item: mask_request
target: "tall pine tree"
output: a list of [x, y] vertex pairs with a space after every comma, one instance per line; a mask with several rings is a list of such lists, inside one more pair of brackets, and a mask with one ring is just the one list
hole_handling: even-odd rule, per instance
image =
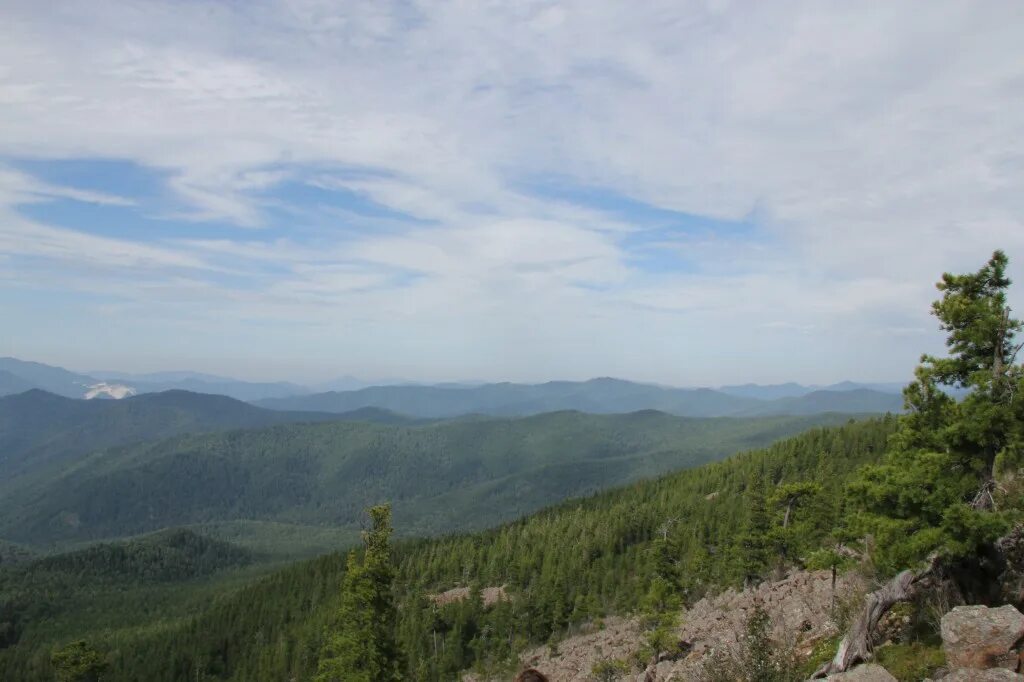
[[315, 681], [320, 682], [389, 682], [402, 679], [403, 658], [395, 639], [397, 614], [394, 601], [393, 588], [395, 572], [391, 554], [390, 539], [392, 532], [390, 506], [383, 505], [370, 508], [371, 529], [363, 533], [365, 549], [361, 562], [355, 551], [349, 554], [335, 630], [326, 637]]
[[[991, 513], [998, 489], [993, 480], [1001, 463], [1019, 463], [1024, 437], [1024, 370], [1014, 362], [1020, 347], [1013, 341], [1022, 324], [1011, 317], [1005, 298], [1010, 282], [1006, 275], [1007, 257], [999, 250], [978, 272], [961, 275], [945, 274], [937, 286], [943, 295], [931, 308], [946, 333], [950, 357], [923, 356], [914, 381], [904, 391], [907, 410], [885, 463], [867, 467], [848, 489], [855, 513], [850, 524], [856, 535], [875, 538], [874, 560], [885, 572], [897, 572], [935, 553], [950, 557], [971, 556], [1005, 529], [1007, 517], [1000, 513]], [[958, 403], [942, 387], [966, 389], [968, 394]]]

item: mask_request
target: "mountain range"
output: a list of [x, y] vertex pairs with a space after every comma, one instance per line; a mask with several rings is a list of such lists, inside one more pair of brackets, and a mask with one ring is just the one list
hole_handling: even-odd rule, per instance
[[396, 386], [376, 386], [353, 391], [332, 392], [257, 401], [258, 405], [274, 409], [334, 412], [347, 412], [368, 407], [376, 407], [416, 417], [445, 418], [471, 413], [499, 416], [522, 416], [560, 410], [576, 410], [597, 414], [622, 413], [650, 409], [677, 415], [697, 417], [735, 416], [756, 416], [834, 412], [898, 412], [903, 406], [899, 393], [885, 392], [851, 383], [838, 390], [807, 390], [801, 394], [767, 399], [752, 397], [753, 389], [744, 386], [745, 395], [704, 388], [692, 389], [663, 387], [608, 378], [600, 378], [582, 382], [555, 381], [537, 385], [505, 383], [455, 387], [402, 385]]
[[[530, 414], [555, 409], [577, 409], [584, 411], [619, 412], [637, 409], [657, 409], [673, 413], [700, 416], [753, 413], [771, 414], [775, 409], [761, 403], [787, 398], [801, 398], [815, 393], [864, 390], [893, 395], [901, 394], [901, 383], [859, 383], [847, 381], [825, 386], [804, 385], [792, 382], [772, 385], [746, 384], [716, 388], [677, 388], [604, 378], [587, 381], [557, 381], [534, 385], [524, 384], [473, 382], [425, 384], [396, 380], [367, 382], [348, 375], [312, 386], [291, 382], [253, 382], [193, 371], [177, 371], [137, 374], [114, 370], [103, 370], [80, 373], [49, 365], [7, 357], [0, 359], [0, 397], [36, 388], [71, 398], [122, 398], [133, 395], [175, 390], [223, 395], [277, 409], [303, 409], [345, 411], [367, 407], [382, 407], [415, 416], [439, 417], [476, 412], [491, 414]], [[899, 403], [879, 397], [870, 411], [899, 409]], [[417, 403], [430, 401], [442, 395], [442, 404], [436, 409], [417, 408]]]

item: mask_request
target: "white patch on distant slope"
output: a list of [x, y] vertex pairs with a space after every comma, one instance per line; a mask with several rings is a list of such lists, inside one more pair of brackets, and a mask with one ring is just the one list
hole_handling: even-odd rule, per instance
[[136, 394], [136, 390], [126, 385], [101, 382], [87, 387], [87, 390], [84, 396], [85, 399], [91, 399], [105, 397], [115, 399], [122, 399]]

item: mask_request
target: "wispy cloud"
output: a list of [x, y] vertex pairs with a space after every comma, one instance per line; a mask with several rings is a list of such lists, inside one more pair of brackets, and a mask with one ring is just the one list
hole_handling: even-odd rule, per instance
[[[158, 345], [166, 326], [127, 331], [149, 315], [214, 321], [222, 338], [254, 340], [232, 368], [245, 374], [255, 357], [273, 358], [262, 372], [288, 371], [282, 349], [307, 359], [300, 368], [433, 378], [578, 376], [618, 373], [645, 379], [699, 383], [753, 379], [883, 377], [905, 372], [925, 344], [936, 344], [926, 317], [931, 283], [942, 270], [975, 267], [994, 247], [1006, 248], [1024, 264], [1024, 136], [1024, 53], [1019, 34], [1024, 8], [1012, 3], [896, 3], [869, 8], [811, 3], [685, 3], [523, 2], [497, 6], [418, 2], [326, 3], [310, 0], [252, 3], [100, 2], [8, 3], [0, 33], [0, 157], [12, 162], [0, 175], [0, 274], [28, 289], [96, 292], [107, 319], [135, 343]], [[157, 175], [169, 198], [157, 205], [116, 185], [45, 181], [12, 165], [18, 159], [124, 159]], [[119, 209], [117, 237], [86, 220], [75, 226], [50, 224], [39, 210], [61, 199]], [[6, 352], [29, 352], [37, 342], [31, 306]], [[194, 356], [230, 363], [225, 345], [203, 338]], [[315, 325], [315, 334], [285, 331]], [[37, 206], [30, 220], [19, 207]]]

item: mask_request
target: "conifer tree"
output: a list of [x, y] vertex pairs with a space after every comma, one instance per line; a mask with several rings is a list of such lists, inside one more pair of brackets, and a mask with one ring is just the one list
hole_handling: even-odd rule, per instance
[[[936, 552], [948, 557], [969, 556], [1006, 529], [1005, 515], [984, 513], [994, 506], [993, 467], [1000, 462], [1018, 462], [1024, 437], [1024, 400], [1019, 393], [1024, 384], [1024, 371], [1013, 363], [1020, 348], [1013, 341], [1022, 324], [1010, 316], [1005, 293], [1011, 282], [1005, 275], [1007, 257], [998, 250], [979, 272], [963, 275], [945, 274], [937, 286], [943, 295], [931, 308], [946, 333], [950, 357], [923, 356], [914, 381], [903, 391], [908, 413], [902, 420], [885, 463], [869, 467], [848, 487], [855, 513], [850, 525], [857, 535], [874, 537], [876, 563], [885, 571], [896, 572]], [[945, 386], [968, 390], [960, 403], [941, 389]]]
[[[1013, 339], [1023, 325], [1012, 317], [1005, 296], [1011, 280], [1005, 274], [1008, 258], [998, 250], [978, 272], [964, 275], [944, 274], [937, 286], [943, 296], [931, 307], [946, 334], [950, 357], [922, 356], [913, 381], [904, 391], [907, 415], [903, 417], [884, 463], [866, 467], [848, 486], [853, 515], [848, 526], [855, 535], [875, 540], [867, 544], [877, 567], [898, 575], [865, 598], [865, 610], [855, 619], [834, 658], [814, 673], [818, 678], [842, 671], [870, 656], [871, 636], [879, 621], [895, 603], [913, 599], [926, 584], [951, 583], [967, 598], [973, 590], [983, 601], [998, 581], [983, 558], [999, 553], [996, 540], [1014, 518], [1021, 519], [1021, 495], [1005, 494], [997, 505], [998, 486], [996, 480], [1001, 466], [1019, 465], [1024, 433], [1024, 369], [1014, 363], [1021, 348]], [[942, 387], [965, 389], [968, 394], [958, 403]]]
[[763, 473], [757, 472], [747, 492], [749, 509], [749, 514], [745, 532], [741, 539], [740, 545], [745, 583], [755, 582], [759, 580], [768, 566], [768, 553], [770, 525], [766, 505]]
[[372, 529], [363, 533], [364, 551], [362, 562], [354, 551], [349, 553], [342, 591], [337, 627], [326, 639], [316, 677], [316, 682], [389, 682], [401, 679], [402, 659], [395, 639], [396, 613], [393, 592], [395, 572], [391, 556], [390, 537], [392, 531], [390, 506], [382, 505], [369, 508]]
[[109, 665], [103, 656], [82, 639], [53, 652], [51, 660], [58, 682], [98, 682], [102, 674], [108, 669]]

